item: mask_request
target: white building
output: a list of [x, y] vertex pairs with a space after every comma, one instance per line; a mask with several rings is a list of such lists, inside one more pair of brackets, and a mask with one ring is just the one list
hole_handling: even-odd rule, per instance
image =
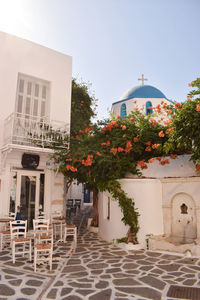
[[[42, 132], [41, 127], [48, 125], [63, 130], [69, 130], [70, 121], [71, 101], [72, 57], [26, 40], [1, 32], [0, 33], [0, 58], [1, 62], [0, 71], [0, 80], [1, 84], [0, 95], [1, 106], [0, 115], [0, 214], [5, 215], [12, 211], [16, 211], [18, 205], [21, 207], [21, 214], [23, 219], [28, 219], [29, 226], [31, 226], [31, 220], [37, 215], [39, 208], [45, 211], [47, 215], [56, 210], [63, 210], [64, 204], [64, 180], [62, 174], [56, 174], [53, 170], [52, 163], [49, 158], [52, 150], [48, 149], [46, 145], [52, 142], [52, 136], [48, 136]], [[43, 147], [38, 147], [31, 142], [37, 139]]]
[[136, 86], [130, 89], [123, 94], [119, 101], [113, 103], [111, 111], [115, 116], [119, 115], [122, 119], [124, 118], [129, 114], [136, 109], [141, 109], [145, 115], [153, 113], [153, 109], [151, 108], [155, 107], [163, 102], [169, 105], [173, 104], [173, 102], [166, 97], [159, 89], [150, 85], [144, 85], [144, 80], [146, 80], [143, 75], [142, 73], [142, 78], [138, 80], [142, 80], [142, 85]]

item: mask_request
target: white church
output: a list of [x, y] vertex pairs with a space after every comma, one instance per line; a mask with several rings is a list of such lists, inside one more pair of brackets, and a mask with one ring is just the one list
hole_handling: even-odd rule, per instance
[[[18, 205], [20, 208], [22, 218], [28, 220], [28, 226], [31, 227], [32, 219], [36, 217], [40, 209], [46, 213], [47, 217], [53, 212], [57, 210], [63, 211], [65, 205], [64, 200], [64, 179], [62, 175], [53, 171], [53, 167], [50, 157], [53, 151], [48, 148], [48, 144], [53, 142], [53, 136], [46, 135], [41, 129], [48, 126], [69, 132], [70, 126], [71, 100], [72, 62], [72, 57], [48, 48], [6, 33], [0, 32], [0, 59], [1, 63], [0, 72], [0, 80], [1, 84], [0, 95], [1, 102], [0, 119], [0, 215], [8, 215], [9, 212], [16, 212]], [[36, 146], [35, 142], [40, 143], [41, 147]]]
[[[139, 213], [139, 222], [138, 243], [137, 248], [147, 248], [147, 241], [151, 250], [163, 250], [184, 253], [189, 251], [191, 255], [200, 255], [200, 196], [199, 191], [200, 179], [199, 175], [195, 170], [195, 165], [189, 160], [191, 155], [181, 155], [174, 159], [168, 158], [171, 164], [160, 165], [158, 160], [148, 164], [148, 169], [141, 170], [143, 176], [139, 177], [127, 174], [125, 178], [119, 180], [123, 189], [127, 195], [135, 201], [135, 206]], [[139, 108], [144, 109], [146, 114], [152, 114], [152, 109], [163, 101], [169, 104], [174, 104], [158, 89], [149, 85], [144, 85], [144, 75], [141, 76], [142, 84], [132, 88], [125, 93], [118, 102], [113, 103], [112, 108], [113, 115], [120, 115], [123, 120], [135, 107], [136, 102]], [[99, 198], [99, 235], [104, 239], [110, 242], [126, 236], [129, 227], [124, 225], [121, 220], [123, 216], [116, 200], [112, 198], [108, 192], [102, 192]], [[132, 247], [132, 245], [126, 245], [126, 247]]]
[[142, 110], [144, 114], [152, 114], [153, 112], [153, 107], [155, 107], [160, 104], [163, 100], [167, 105], [172, 105], [173, 101], [169, 100], [159, 89], [153, 86], [144, 84], [145, 81], [149, 79], [145, 78], [143, 73], [142, 77], [137, 80], [141, 80], [141, 85], [136, 86], [130, 89], [124, 93], [121, 97], [119, 101], [113, 103], [112, 106], [111, 110], [113, 114], [113, 115], [117, 116], [118, 114], [123, 119], [132, 111], [137, 108]]

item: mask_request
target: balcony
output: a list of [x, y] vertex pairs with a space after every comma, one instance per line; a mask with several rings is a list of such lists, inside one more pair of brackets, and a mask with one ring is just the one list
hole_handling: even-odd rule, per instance
[[[28, 115], [23, 115], [19, 113], [12, 113], [4, 122], [4, 127], [3, 146], [10, 144], [14, 144], [21, 145], [41, 147], [46, 148], [50, 148], [57, 143], [63, 142], [63, 148], [68, 144], [64, 138], [69, 132], [69, 124], [63, 122], [55, 121], [48, 122], [47, 118], [40, 118]], [[54, 132], [55, 129], [57, 133]]]

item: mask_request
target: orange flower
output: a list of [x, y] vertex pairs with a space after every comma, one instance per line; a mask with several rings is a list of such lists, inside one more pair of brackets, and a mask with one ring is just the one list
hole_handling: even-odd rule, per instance
[[145, 149], [145, 151], [151, 152], [149, 151], [151, 151], [151, 147], [149, 146], [148, 145]]
[[95, 153], [99, 156], [102, 156], [100, 152]]
[[153, 149], [157, 149], [161, 144], [153, 144], [152, 147]]
[[125, 150], [121, 147], [118, 147], [118, 152], [123, 152]]
[[145, 145], [149, 145], [150, 146], [151, 145], [151, 141], [149, 141], [145, 143], [147, 144]]
[[139, 166], [140, 164], [141, 169], [147, 169], [148, 167], [146, 163], [145, 164], [144, 160], [140, 161], [138, 161]]
[[196, 171], [199, 171], [200, 169], [200, 165], [198, 163], [195, 168]]
[[158, 133], [159, 137], [164, 137], [165, 136], [163, 132], [164, 131], [161, 131]]
[[119, 114], [118, 116], [117, 114], [116, 119], [119, 120], [120, 118]]
[[135, 143], [139, 141], [137, 137], [134, 137], [133, 140]]
[[134, 116], [133, 118], [132, 116], [130, 119], [131, 122], [134, 122], [135, 120]]
[[197, 104], [196, 107], [196, 111], [198, 111], [199, 113], [200, 109], [200, 104]]
[[172, 159], [176, 159], [177, 158], [177, 154], [171, 154], [170, 157]]
[[112, 155], [116, 155], [117, 153], [117, 148], [112, 148], [111, 147], [110, 152], [114, 154]]
[[153, 158], [152, 158], [147, 161], [150, 163], [151, 163], [156, 160]]
[[122, 130], [126, 130], [126, 125], [121, 125]]

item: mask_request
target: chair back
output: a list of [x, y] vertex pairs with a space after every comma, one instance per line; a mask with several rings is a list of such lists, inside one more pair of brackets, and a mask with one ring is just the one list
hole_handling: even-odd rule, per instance
[[35, 231], [44, 230], [48, 230], [49, 228], [49, 219], [33, 219], [33, 230]]
[[11, 239], [16, 238], [22, 237], [26, 238], [27, 230], [27, 220], [23, 221], [24, 220], [17, 220], [15, 221], [10, 221], [10, 229]]

